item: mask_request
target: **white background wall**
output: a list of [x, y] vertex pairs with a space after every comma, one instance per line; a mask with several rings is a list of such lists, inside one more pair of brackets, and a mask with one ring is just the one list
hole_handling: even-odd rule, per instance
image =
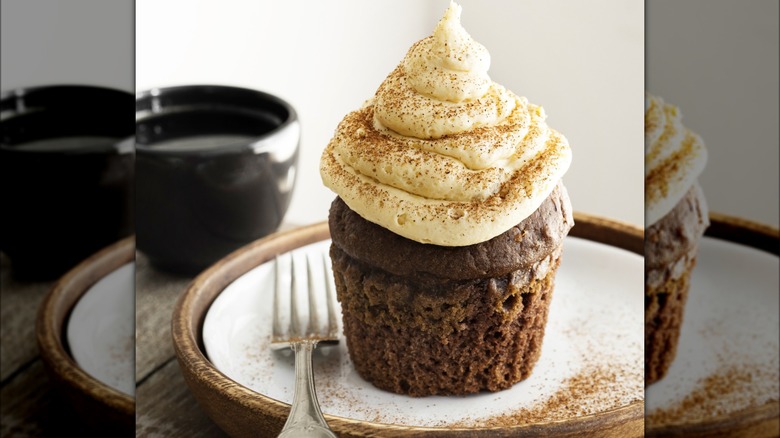
[[[297, 225], [324, 220], [334, 194], [322, 186], [318, 168], [321, 153], [341, 118], [369, 98], [414, 42], [430, 34], [448, 6], [448, 0], [405, 0], [383, 1], [348, 0], [310, 1], [238, 0], [210, 1], [176, 0], [136, 0], [136, 85], [138, 91], [159, 86], [205, 83], [245, 86], [272, 92], [290, 101], [297, 109], [303, 126], [302, 155], [298, 184], [286, 220]], [[576, 210], [643, 225], [644, 4], [637, 0], [603, 0], [491, 1], [463, 0], [463, 24], [473, 37], [487, 47], [492, 56], [491, 78], [546, 109], [550, 126], [566, 135], [573, 147], [573, 164], [564, 179]]]
[[647, 89], [681, 108], [684, 124], [702, 136], [709, 153], [709, 160], [700, 180], [711, 210], [778, 226], [778, 178], [779, 146], [778, 129], [779, 81], [778, 62], [780, 50], [778, 28], [780, 2], [773, 0], [649, 0], [647, 4]]
[[[319, 155], [341, 117], [368, 98], [413, 42], [429, 34], [447, 6], [447, 0], [406, 0], [388, 1], [332, 0], [325, 2], [298, 0], [212, 1], [136, 0], [136, 29], [132, 27], [132, 1], [72, 0], [65, 2], [48, 0], [2, 1], [1, 89], [52, 83], [91, 83], [132, 90], [134, 81], [139, 90], [155, 86], [189, 83], [218, 83], [253, 87], [277, 93], [297, 106], [304, 125], [302, 170], [288, 220], [300, 224], [324, 219], [332, 194], [321, 186], [317, 167]], [[550, 124], [570, 138], [575, 161], [565, 178], [575, 209], [642, 224], [643, 176], [642, 130], [644, 15], [644, 2], [616, 0], [485, 1], [462, 0], [465, 28], [489, 49], [493, 58], [491, 77], [546, 108]], [[778, 221], [778, 2], [771, 0], [651, 0], [647, 6], [647, 89], [682, 107], [684, 122], [704, 137], [711, 159], [701, 179], [713, 210], [777, 225]], [[134, 47], [136, 55], [134, 76], [132, 55]]]
[[3, 91], [20, 87], [50, 84], [87, 84], [111, 87], [134, 92], [134, 66], [132, 53], [134, 48], [133, 0], [32, 0], [26, 1], [2, 0], [1, 6], [0, 49], [0, 64], [2, 68], [0, 87]]

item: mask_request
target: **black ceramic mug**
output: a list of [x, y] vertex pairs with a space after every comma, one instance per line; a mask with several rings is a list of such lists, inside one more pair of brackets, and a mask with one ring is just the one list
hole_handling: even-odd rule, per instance
[[56, 85], [6, 91], [0, 99], [0, 179], [2, 214], [0, 229], [0, 248], [10, 259], [14, 277], [30, 280], [46, 280], [56, 278], [96, 251], [133, 232], [133, 185], [134, 165], [133, 142], [134, 127], [133, 94], [109, 88], [74, 85]]
[[136, 97], [137, 211], [136, 222], [137, 246], [157, 268], [192, 275], [236, 249], [276, 230], [281, 223], [290, 201], [294, 185], [300, 137], [300, 123], [292, 106], [278, 97], [256, 90], [227, 86], [195, 85], [148, 90]]

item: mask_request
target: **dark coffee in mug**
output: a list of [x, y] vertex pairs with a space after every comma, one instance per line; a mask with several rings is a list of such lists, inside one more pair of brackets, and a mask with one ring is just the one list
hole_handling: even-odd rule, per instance
[[300, 131], [296, 113], [291, 106], [277, 97], [256, 90], [217, 86], [186, 86], [148, 91], [137, 98], [136, 140], [138, 181], [137, 188], [137, 246], [158, 268], [192, 275], [242, 246], [276, 230], [284, 217], [294, 186]]
[[2, 97], [2, 119], [0, 123], [0, 183], [3, 188], [4, 213], [0, 227], [0, 248], [10, 259], [14, 275], [19, 278], [33, 280], [55, 279], [87, 257], [133, 232], [134, 145], [132, 137], [134, 133], [133, 94], [124, 91], [92, 86], [49, 86], [7, 91]]

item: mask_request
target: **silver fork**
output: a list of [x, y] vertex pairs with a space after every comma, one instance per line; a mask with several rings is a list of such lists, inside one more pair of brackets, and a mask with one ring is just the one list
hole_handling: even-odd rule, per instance
[[[299, 283], [296, 279], [294, 257], [289, 273], [282, 272], [281, 264], [276, 257], [275, 293], [273, 319], [273, 332], [271, 348], [276, 349], [290, 347], [295, 355], [295, 380], [294, 395], [289, 416], [279, 437], [336, 437], [325, 421], [316, 397], [312, 368], [312, 352], [317, 345], [334, 345], [338, 343], [338, 329], [333, 288], [329, 279], [328, 259], [326, 254], [322, 255], [324, 275], [318, 280], [325, 282], [328, 317], [326, 327], [321, 326], [317, 313], [316, 280], [312, 270], [312, 263], [307, 253], [306, 259], [308, 283], [309, 319], [305, 328], [302, 320], [300, 304], [297, 300]], [[282, 320], [282, 298], [284, 291], [284, 286], [281, 280], [285, 275], [291, 275], [290, 312], [289, 326], [285, 327]]]

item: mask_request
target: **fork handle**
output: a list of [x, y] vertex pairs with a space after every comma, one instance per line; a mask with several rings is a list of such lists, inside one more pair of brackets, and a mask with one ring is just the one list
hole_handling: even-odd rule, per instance
[[290, 414], [279, 437], [335, 438], [336, 436], [328, 426], [322, 414], [316, 396], [312, 367], [312, 352], [316, 346], [317, 342], [312, 340], [303, 340], [305, 341], [293, 342], [290, 346], [295, 354], [295, 382], [294, 395]]

